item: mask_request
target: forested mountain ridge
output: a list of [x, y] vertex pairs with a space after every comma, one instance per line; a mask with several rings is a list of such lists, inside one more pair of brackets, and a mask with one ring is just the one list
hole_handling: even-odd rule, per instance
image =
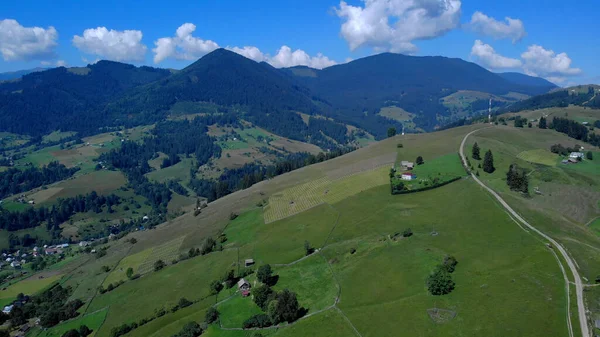
[[[124, 126], [128, 127], [159, 122], [167, 118], [174, 105], [181, 102], [208, 102], [221, 106], [223, 111], [235, 110], [241, 117], [271, 132], [293, 139], [324, 145], [332, 138], [340, 138], [340, 125], [349, 124], [370, 132], [378, 138], [384, 138], [389, 127], [401, 128], [403, 121], [377, 115], [382, 107], [394, 105], [413, 115], [412, 123], [422, 130], [432, 130], [444, 123], [443, 117], [452, 114], [440, 99], [460, 90], [472, 90], [497, 95], [503, 95], [514, 92], [530, 95], [546, 92], [548, 87], [516, 84], [477, 65], [463, 60], [440, 57], [418, 57], [387, 53], [380, 54], [319, 70], [303, 67], [277, 69], [266, 63], [258, 63], [225, 49], [218, 49], [179, 71], [134, 66], [105, 60], [83, 68], [56, 68], [23, 76], [20, 80], [0, 83], [0, 130], [37, 136], [59, 129], [78, 132], [82, 135], [96, 133], [102, 127]], [[299, 117], [298, 112], [308, 115], [322, 115], [331, 119], [325, 129], [336, 131], [334, 136], [315, 131]]]
[[425, 130], [432, 130], [438, 123], [436, 116], [448, 114], [448, 110], [441, 104], [440, 99], [459, 90], [472, 90], [497, 95], [503, 95], [513, 92], [529, 95], [541, 94], [551, 89], [538, 86], [525, 85], [512, 82], [473, 63], [461, 59], [441, 57], [420, 57], [389, 53], [383, 53], [319, 70], [302, 67], [295, 67], [284, 70], [294, 75], [297, 81], [308, 87], [313, 93], [329, 102], [336, 117], [357, 123], [364, 119], [365, 111], [369, 114], [376, 114], [382, 106], [393, 104], [409, 112], [417, 115], [415, 122]]
[[109, 117], [99, 113], [100, 107], [113, 97], [133, 87], [160, 79], [171, 74], [168, 70], [146, 67], [137, 67], [122, 63], [107, 61], [101, 61], [83, 68], [55, 68], [45, 71], [27, 74], [17, 81], [4, 82], [0, 84], [0, 125], [3, 131], [33, 135], [41, 135], [58, 129], [78, 131], [87, 131], [111, 124]]
[[516, 102], [504, 108], [500, 109], [499, 113], [510, 112], [517, 112], [525, 110], [532, 110], [556, 107], [561, 107], [563, 108], [572, 105], [586, 107], [594, 109], [600, 109], [600, 88], [593, 85], [583, 85], [580, 86], [552, 91], [552, 92], [532, 97], [522, 101]]
[[502, 73], [496, 73], [501, 77], [511, 82], [518, 84], [544, 88], [547, 92], [558, 87], [555, 84], [542, 78], [536, 77], [531, 76], [520, 73], [512, 72], [506, 72]]

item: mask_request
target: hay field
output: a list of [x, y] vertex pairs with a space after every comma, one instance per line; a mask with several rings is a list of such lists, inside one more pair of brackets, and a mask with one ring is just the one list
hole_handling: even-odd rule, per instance
[[560, 157], [556, 154], [553, 153], [548, 150], [544, 149], [536, 149], [534, 150], [530, 150], [524, 151], [518, 154], [517, 157], [526, 161], [543, 165], [550, 166], [556, 166], [559, 161]]

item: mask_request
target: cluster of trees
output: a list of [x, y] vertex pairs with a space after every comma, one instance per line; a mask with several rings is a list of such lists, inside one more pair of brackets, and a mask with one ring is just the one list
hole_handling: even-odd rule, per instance
[[70, 319], [79, 315], [78, 310], [84, 303], [78, 299], [67, 301], [72, 291], [70, 287], [63, 287], [60, 285], [56, 285], [36, 296], [30, 298], [30, 301], [23, 305], [14, 307], [10, 314], [10, 318], [12, 326], [18, 326], [26, 323], [27, 320], [34, 317], [39, 317], [41, 326], [45, 328], [51, 327], [62, 321]]
[[287, 289], [280, 292], [276, 292], [267, 285], [264, 284], [253, 289], [252, 293], [255, 303], [266, 313], [255, 315], [246, 320], [243, 324], [243, 329], [258, 328], [262, 328], [278, 324], [284, 322], [290, 323], [298, 319], [302, 315], [305, 310], [300, 307], [295, 293]]
[[565, 147], [561, 144], [555, 144], [550, 147], [550, 151], [553, 153], [559, 154], [560, 155], [565, 156], [572, 152], [576, 152], [580, 151], [581, 146], [577, 144], [573, 147]]
[[444, 295], [450, 293], [455, 287], [455, 283], [452, 279], [451, 275], [455, 270], [456, 266], [458, 263], [456, 259], [452, 256], [446, 256], [443, 261], [443, 263], [437, 266], [432, 274], [431, 273], [427, 280], [427, 285], [429, 292], [433, 295]]
[[61, 337], [86, 337], [92, 333], [93, 331], [86, 326], [86, 325], [82, 325], [77, 329], [73, 329], [69, 330], [62, 335]]
[[525, 194], [528, 194], [528, 178], [527, 173], [525, 169], [521, 168], [516, 164], [511, 164], [507, 173], [506, 176], [507, 185], [509, 186], [511, 190], [518, 191]]
[[554, 117], [551, 124], [551, 128], [557, 131], [565, 134], [572, 138], [586, 142], [596, 146], [600, 147], [600, 137], [594, 133], [590, 133], [587, 127], [575, 121], [566, 118]]
[[544, 116], [540, 117], [540, 119], [538, 123], [538, 127], [541, 129], [546, 129], [547, 127], [547, 120]]
[[522, 118], [522, 117], [517, 115], [514, 119], [514, 126], [516, 127], [523, 128], [528, 123], [527, 118]]
[[201, 326], [201, 325], [195, 322], [190, 322], [183, 326], [183, 327], [179, 332], [171, 336], [172, 337], [196, 337], [200, 336], [203, 332], [204, 330]]
[[99, 195], [93, 191], [86, 195], [79, 195], [75, 197], [63, 199], [58, 199], [57, 204], [49, 208], [43, 206], [35, 208], [32, 207], [22, 211], [10, 211], [0, 208], [0, 229], [11, 231], [15, 231], [23, 229], [37, 227], [45, 222], [47, 230], [60, 230], [60, 224], [68, 220], [73, 215], [77, 213], [84, 213], [89, 211], [93, 211], [97, 213], [101, 212], [103, 207], [106, 206], [109, 212], [112, 212], [112, 206], [121, 204], [121, 198], [113, 194], [106, 196]]
[[348, 142], [347, 129], [345, 125], [323, 118], [317, 118], [310, 116], [308, 124], [308, 131], [311, 136], [319, 133], [320, 132], [333, 139], [339, 144], [345, 145]]
[[337, 157], [355, 150], [355, 147], [345, 147], [316, 155], [305, 153], [296, 153], [290, 154], [276, 163], [271, 165], [247, 164], [237, 169], [226, 170], [217, 180], [207, 179], [199, 179], [195, 177], [195, 172], [193, 172], [188, 186], [198, 195], [206, 198], [210, 201], [213, 201], [238, 190], [245, 189], [259, 182], [303, 167], [312, 164], [325, 161]]
[[31, 190], [31, 189], [63, 180], [70, 177], [80, 169], [78, 168], [67, 168], [63, 165], [56, 162], [53, 162], [41, 168], [31, 166], [25, 170], [21, 170], [16, 168], [12, 168], [0, 173], [0, 199], [4, 198], [7, 196]]

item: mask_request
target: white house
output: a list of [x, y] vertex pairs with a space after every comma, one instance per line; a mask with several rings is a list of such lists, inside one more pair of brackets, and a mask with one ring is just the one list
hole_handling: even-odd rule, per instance
[[4, 312], [2, 313], [9, 315], [13, 308], [13, 305], [9, 305], [4, 307], [2, 312]]
[[409, 173], [404, 173], [401, 175], [401, 179], [404, 180], [410, 181], [416, 179], [416, 175], [412, 173], [408, 172]]
[[571, 152], [569, 156], [570, 159], [583, 159], [584, 155], [582, 152]]

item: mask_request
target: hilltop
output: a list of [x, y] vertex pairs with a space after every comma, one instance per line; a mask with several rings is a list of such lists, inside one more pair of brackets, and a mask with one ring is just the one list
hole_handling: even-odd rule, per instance
[[[327, 128], [335, 128], [345, 124], [362, 129], [379, 139], [384, 138], [389, 127], [429, 131], [463, 116], [481, 111], [486, 99], [478, 96], [461, 105], [457, 112], [453, 110], [457, 105], [443, 102], [444, 98], [457, 92], [472, 91], [483, 97], [499, 97], [508, 102], [548, 91], [550, 87], [541, 85], [534, 80], [524, 81], [509, 81], [470, 62], [442, 57], [417, 57], [386, 53], [319, 70], [305, 68], [276, 69], [265, 63], [257, 63], [225, 49], [218, 49], [180, 71], [176, 71], [133, 66], [115, 62], [103, 61], [80, 68], [57, 68], [25, 75], [20, 81], [0, 83], [0, 130], [37, 136], [57, 130], [74, 131], [89, 135], [100, 128], [124, 125], [129, 127], [153, 123], [165, 119], [177, 104], [207, 102], [246, 116], [252, 122], [280, 135], [299, 140], [309, 141], [313, 135], [303, 124], [299, 113], [312, 116], [325, 116], [335, 122]], [[384, 115], [380, 110], [388, 106], [403, 110], [402, 116]], [[33, 125], [20, 116], [27, 116]]]

